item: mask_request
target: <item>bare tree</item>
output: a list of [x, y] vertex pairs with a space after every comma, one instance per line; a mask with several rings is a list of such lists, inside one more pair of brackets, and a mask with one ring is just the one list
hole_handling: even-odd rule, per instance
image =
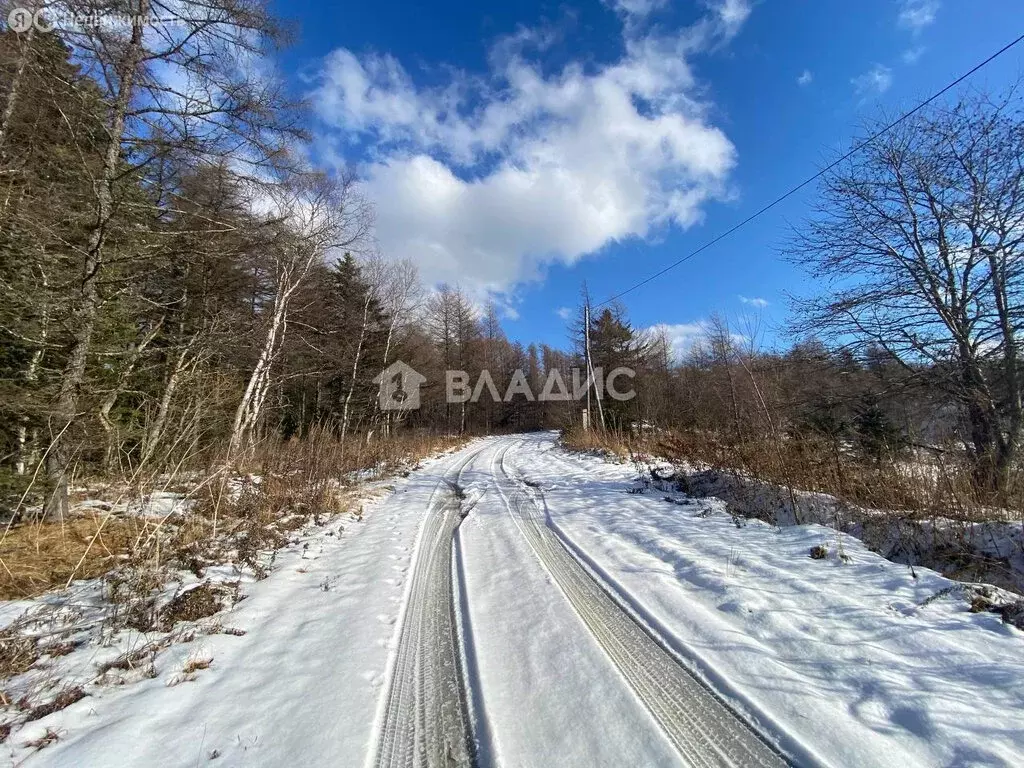
[[[442, 284], [426, 303], [424, 313], [424, 324], [440, 353], [442, 370], [462, 370], [472, 374], [479, 371], [479, 361], [474, 360], [474, 347], [482, 337], [482, 331], [479, 314], [466, 294], [458, 287]], [[466, 430], [467, 409], [466, 403], [461, 401], [459, 411], [459, 432]], [[445, 401], [445, 422], [448, 429], [452, 428], [451, 403]]]
[[316, 174], [309, 174], [276, 186], [266, 187], [275, 235], [269, 245], [269, 253], [273, 266], [272, 296], [266, 314], [266, 328], [261, 348], [236, 411], [227, 453], [232, 457], [249, 443], [270, 389], [272, 368], [285, 337], [292, 298], [315, 264], [320, 263], [333, 251], [352, 247], [366, 237], [372, 222], [371, 209], [356, 192], [354, 176], [344, 176], [332, 179]]
[[944, 373], [941, 384], [962, 410], [967, 428], [966, 443], [980, 491], [1002, 490], [1020, 445], [1022, 424], [1022, 385], [1018, 339], [1024, 317], [1024, 124], [1018, 85], [997, 99], [984, 94], [967, 93], [956, 103], [923, 110], [877, 139], [824, 178], [815, 216], [798, 231], [788, 251], [791, 258], [834, 288], [830, 294], [798, 303], [803, 326], [831, 339], [880, 346], [910, 369], [924, 363]]
[[291, 126], [283, 108], [288, 104], [276, 81], [256, 76], [254, 62], [281, 38], [279, 27], [258, 0], [212, 0], [202, 3], [165, 3], [160, 0], [131, 0], [115, 3], [98, 0], [74, 0], [54, 6], [58, 11], [69, 10], [80, 17], [105, 17], [95, 24], [71, 24], [53, 31], [76, 51], [76, 58], [98, 85], [107, 110], [100, 171], [94, 183], [94, 217], [79, 249], [81, 272], [70, 300], [71, 340], [53, 409], [55, 437], [47, 458], [47, 473], [54, 489], [46, 508], [50, 518], [62, 518], [67, 510], [67, 426], [76, 420], [102, 301], [103, 280], [110, 266], [108, 242], [124, 203], [122, 192], [125, 184], [135, 184], [152, 162], [171, 147], [187, 151], [198, 162], [233, 157], [238, 168], [255, 175], [283, 156], [281, 137]]
[[[375, 297], [388, 320], [381, 359], [379, 363], [382, 369], [390, 365], [398, 332], [411, 321], [422, 307], [424, 298], [423, 289], [415, 263], [406, 259], [394, 262], [387, 261], [380, 254], [376, 254], [365, 263], [365, 275]], [[372, 417], [373, 422], [382, 421], [385, 434], [389, 432], [396, 412], [379, 410], [379, 404]]]

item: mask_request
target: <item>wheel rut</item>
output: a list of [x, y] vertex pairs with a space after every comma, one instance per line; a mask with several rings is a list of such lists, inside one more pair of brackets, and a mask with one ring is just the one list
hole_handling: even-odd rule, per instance
[[463, 473], [486, 446], [465, 456], [443, 474], [431, 495], [416, 550], [393, 662], [376, 747], [371, 765], [383, 768], [468, 768], [474, 764], [474, 748], [463, 675], [453, 586], [452, 543], [454, 533], [463, 518], [459, 483]]
[[513, 443], [499, 450], [494, 462], [495, 482], [509, 512], [536, 555], [595, 639], [657, 722], [684, 762], [696, 768], [730, 766], [789, 766], [783, 754], [742, 718], [732, 711], [723, 700], [696, 677], [631, 613], [616, 601], [610, 592], [563, 544], [545, 522], [541, 491], [506, 470], [505, 458]]

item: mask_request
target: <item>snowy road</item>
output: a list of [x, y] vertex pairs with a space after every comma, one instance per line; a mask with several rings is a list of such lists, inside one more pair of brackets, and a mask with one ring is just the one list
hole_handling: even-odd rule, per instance
[[[542, 492], [510, 472], [509, 453], [538, 451], [538, 440], [514, 436], [491, 439], [456, 459], [440, 475], [423, 524], [393, 663], [376, 760], [378, 766], [468, 766], [467, 744], [480, 744], [480, 762], [499, 758], [508, 739], [513, 763], [540, 764], [553, 759], [560, 765], [606, 763], [610, 744], [629, 745], [621, 760], [697, 766], [786, 766], [781, 753], [684, 667], [654, 632], [612, 598], [612, 592], [564, 546], [545, 523]], [[591, 674], [611, 688], [602, 697], [629, 712], [619, 713], [605, 703], [606, 718], [596, 721], [584, 710], [586, 721], [561, 726], [599, 744], [597, 750], [566, 743], [563, 735], [543, 740], [544, 729], [531, 727], [532, 721], [561, 722], [566, 714], [546, 716], [543, 707], [530, 706], [530, 691], [519, 691], [521, 706], [511, 707], [521, 724], [504, 723], [489, 714], [490, 678], [499, 701], [492, 711], [503, 714], [516, 697], [502, 696], [500, 678], [508, 672], [535, 687], [554, 687], [544, 677], [566, 678], [573, 670], [548, 670], [538, 678], [530, 679], [538, 661], [525, 658], [510, 666], [509, 646], [528, 632], [588, 657]], [[452, 589], [451, 568], [454, 530], [466, 513], [483, 524], [474, 527], [492, 546], [504, 536], [523, 537], [533, 555], [520, 544], [514, 557], [486, 556], [480, 560], [462, 551], [467, 535], [454, 538], [466, 600], [458, 600]], [[500, 571], [505, 591], [518, 592], [533, 581], [526, 595], [531, 605], [555, 604], [539, 627], [529, 612], [509, 626], [507, 615], [492, 622], [488, 607], [474, 608], [476, 602], [506, 612], [517, 599], [509, 594], [494, 602], [481, 586], [482, 601], [474, 600], [482, 571], [493, 578], [494, 566], [504, 559], [506, 567]], [[466, 689], [477, 691], [477, 730], [490, 733], [489, 741], [471, 733], [465, 712]], [[480, 659], [459, 677], [459, 656]], [[625, 725], [634, 733], [627, 738], [614, 739], [609, 732]], [[565, 692], [578, 702], [580, 691], [569, 686]], [[565, 710], [567, 701], [555, 699], [552, 708]], [[539, 646], [534, 652], [543, 659], [549, 650]], [[577, 679], [577, 686], [592, 687], [586, 679]], [[455, 611], [469, 613], [456, 623]], [[475, 679], [482, 664], [484, 680]]]
[[444, 469], [429, 502], [416, 554], [387, 695], [376, 762], [381, 768], [405, 766], [450, 766], [460, 768], [470, 765], [471, 740], [460, 666], [452, 572], [452, 545], [454, 530], [461, 521], [462, 513], [459, 485], [464, 468], [476, 458], [477, 453], [470, 453]]
[[656, 720], [686, 763], [693, 766], [780, 766], [786, 764], [779, 753], [743, 720], [735, 715], [710, 688], [703, 685], [667, 651], [664, 643], [613, 598], [598, 576], [574, 557], [547, 525], [542, 508], [545, 504], [541, 490], [522, 480], [515, 480], [506, 468], [506, 458], [511, 447], [522, 448], [532, 444], [521, 441], [502, 446], [498, 461], [500, 476], [495, 478], [507, 507], [537, 555], [599, 644]]

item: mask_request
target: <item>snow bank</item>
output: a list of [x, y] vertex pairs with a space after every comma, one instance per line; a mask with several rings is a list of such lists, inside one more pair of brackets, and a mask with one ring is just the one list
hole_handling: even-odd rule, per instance
[[[830, 495], [786, 488], [740, 474], [713, 470], [691, 471], [681, 469], [676, 484], [653, 483], [662, 489], [677, 487], [695, 496], [719, 498], [727, 502], [734, 511], [746, 517], [756, 517], [781, 526], [816, 522], [855, 537], [888, 559], [907, 565], [933, 568], [952, 578], [972, 582], [983, 581], [1024, 595], [1024, 524], [1019, 521], [971, 521], [945, 517], [925, 518], [904, 512], [874, 510], [846, 503]], [[664, 478], [663, 466], [659, 471]]]

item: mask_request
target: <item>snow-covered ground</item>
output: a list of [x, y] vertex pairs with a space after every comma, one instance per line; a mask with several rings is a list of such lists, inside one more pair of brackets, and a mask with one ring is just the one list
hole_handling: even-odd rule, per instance
[[[437, 483], [437, 472], [453, 460], [447, 456], [423, 462], [421, 470], [395, 482], [392, 494], [364, 505], [364, 520], [339, 519], [305, 533], [297, 542], [280, 552], [268, 579], [243, 585], [244, 599], [216, 621], [245, 635], [199, 633], [193, 642], [171, 645], [156, 657], [155, 676], [122, 687], [100, 683], [85, 686], [87, 698], [14, 732], [5, 744], [12, 764], [68, 766], [194, 766], [215, 759], [217, 765], [360, 765], [371, 747], [396, 622], [402, 609], [407, 578], [426, 504]], [[59, 661], [95, 667], [111, 654], [103, 648], [84, 648]], [[196, 658], [210, 663], [183, 680], [185, 665]], [[23, 745], [53, 733], [57, 739], [38, 751]], [[137, 647], [146, 643], [146, 636], [139, 632], [126, 643]]]
[[[1024, 757], [1024, 634], [990, 613], [969, 613], [970, 596], [961, 586], [929, 570], [892, 563], [867, 550], [859, 541], [817, 524], [779, 528], [754, 520], [734, 520], [717, 499], [666, 499], [665, 492], [628, 493], [636, 470], [590, 457], [566, 457], [548, 436], [526, 438], [532, 449], [513, 452], [522, 474], [542, 487], [553, 525], [565, 541], [722, 693], [738, 701], [779, 736], [783, 745], [799, 745], [823, 762], [835, 765], [1019, 765]], [[812, 559], [808, 552], [818, 545], [830, 550], [826, 559]]]
[[[366, 505], [362, 521], [331, 521], [280, 553], [268, 579], [241, 585], [246, 598], [216, 620], [243, 634], [202, 634], [158, 653], [152, 676], [120, 686], [90, 682], [84, 698], [13, 733], [5, 744], [12, 764], [69, 766], [322, 765], [382, 765], [385, 742], [393, 764], [413, 764], [431, 736], [433, 718], [449, 729], [465, 708], [478, 764], [503, 766], [765, 764], [780, 760], [809, 765], [1020, 765], [1024, 754], [1024, 634], [989, 613], [969, 613], [969, 590], [930, 571], [887, 562], [854, 539], [818, 525], [780, 527], [732, 518], [721, 501], [638, 490], [634, 468], [563, 452], [552, 433], [483, 439], [395, 481], [392, 494]], [[431, 659], [445, 659], [445, 634], [457, 646], [459, 687], [431, 668]], [[453, 576], [443, 589], [428, 590], [411, 574], [437, 574], [439, 565]], [[451, 624], [435, 610], [411, 612], [410, 600], [450, 601]], [[449, 545], [443, 533], [452, 510], [465, 516]], [[49, 733], [56, 738], [39, 750], [24, 745]], [[817, 545], [828, 549], [822, 560], [808, 556]]]
[[856, 537], [887, 558], [908, 565], [925, 565], [960, 581], [981, 581], [1024, 594], [1024, 528], [1018, 511], [993, 508], [984, 510], [985, 520], [976, 519], [977, 509], [966, 516], [951, 508], [945, 515], [925, 515], [908, 511], [873, 509], [852, 504], [829, 494], [788, 488], [735, 471], [725, 471], [689, 466], [674, 467], [667, 462], [648, 460], [661, 476], [676, 476], [693, 495], [718, 497], [740, 514], [771, 521], [782, 526], [817, 522]]

